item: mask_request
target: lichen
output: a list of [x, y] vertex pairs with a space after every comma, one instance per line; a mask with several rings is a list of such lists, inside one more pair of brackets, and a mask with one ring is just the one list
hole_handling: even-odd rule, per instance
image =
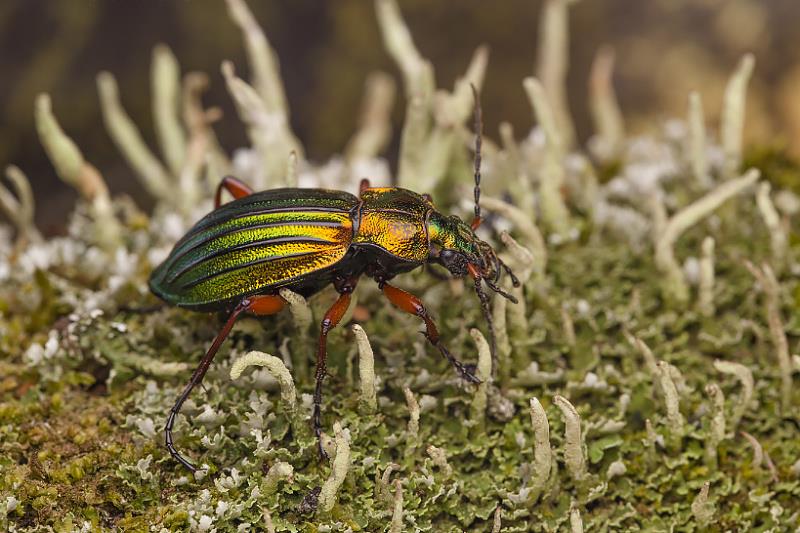
[[[312, 327], [336, 296], [330, 289], [305, 300], [284, 290], [290, 308], [274, 317], [240, 319], [176, 422], [175, 444], [201, 468], [193, 476], [174, 462], [162, 444], [165, 416], [221, 325], [218, 317], [162, 306], [147, 290], [147, 276], [191, 224], [209, 210], [219, 169], [230, 168], [258, 189], [295, 184], [356, 190], [363, 169], [374, 169], [377, 184], [390, 182], [381, 156], [389, 130], [390, 81], [373, 81], [361, 126], [346, 157], [318, 164], [307, 160], [291, 129], [274, 53], [244, 2], [229, 0], [230, 15], [245, 34], [253, 78], [248, 84], [228, 64], [223, 71], [253, 145], [226, 156], [210, 128], [215, 114], [199, 103], [205, 77], [187, 72], [179, 92], [180, 65], [163, 45], [153, 55], [154, 111], [162, 162], [149, 150], [122, 106], [111, 74], [99, 76], [103, 113], [123, 156], [158, 203], [147, 215], [125, 198], [114, 198], [55, 119], [60, 96], [40, 97], [36, 106], [45, 144], [60, 176], [83, 192], [64, 237], [41, 239], [32, 224], [33, 203], [22, 172], [12, 171], [13, 191], [0, 188], [0, 202], [12, 226], [0, 226], [0, 529], [12, 531], [521, 531], [668, 530], [792, 530], [800, 527], [800, 440], [798, 432], [800, 325], [800, 242], [797, 231], [797, 197], [776, 180], [768, 186], [753, 172], [742, 174], [741, 126], [745, 85], [753, 60], [745, 58], [730, 88], [723, 147], [707, 134], [698, 96], [690, 99], [689, 125], [679, 121], [650, 136], [625, 137], [614, 108], [608, 56], [598, 56], [601, 126], [592, 159], [575, 148], [567, 107], [556, 111], [566, 66], [567, 0], [551, 0], [540, 63], [543, 91], [528, 82], [538, 100], [560, 115], [517, 141], [509, 126], [501, 129], [502, 144], [484, 143], [485, 236], [519, 275], [522, 287], [509, 289], [521, 302], [494, 304], [499, 359], [492, 373], [481, 306], [461, 280], [440, 281], [420, 270], [397, 277], [397, 283], [425, 300], [450, 351], [479, 370], [481, 387], [464, 384], [417, 332], [421, 324], [388, 305], [366, 279], [358, 288], [358, 300], [329, 337], [329, 366], [324, 391], [325, 448], [333, 460], [320, 460], [311, 424], [315, 338]], [[436, 90], [433, 66], [419, 54], [394, 0], [375, 2], [386, 44], [404, 76], [406, 100], [398, 183], [435, 194], [438, 209], [471, 217], [471, 181], [470, 82], [481, 87], [488, 51], [480, 47], [467, 73], [451, 91]], [[231, 378], [249, 361], [267, 365]]]

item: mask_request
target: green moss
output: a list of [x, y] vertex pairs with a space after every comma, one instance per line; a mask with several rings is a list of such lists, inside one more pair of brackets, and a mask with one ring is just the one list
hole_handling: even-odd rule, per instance
[[[325, 427], [339, 419], [351, 435], [352, 467], [327, 524], [335, 530], [373, 531], [384, 528], [391, 518], [393, 487], [388, 502], [376, 496], [376, 480], [390, 463], [406, 464], [390, 477], [403, 480], [405, 524], [425, 530], [448, 531], [488, 529], [498, 505], [502, 506], [504, 531], [562, 528], [573, 498], [588, 530], [602, 523], [623, 529], [687, 527], [694, 521], [690, 506], [705, 480], [711, 482], [710, 496], [720, 528], [784, 527], [800, 513], [800, 482], [789, 468], [800, 456], [796, 417], [779, 412], [776, 369], [759, 298], [741, 265], [741, 256], [758, 261], [766, 255], [753, 206], [740, 201], [738, 225], [718, 229], [718, 313], [711, 321], [691, 311], [676, 312], [662, 306], [650, 257], [631, 255], [623, 245], [596, 239], [555, 248], [548, 266], [549, 288], [529, 295], [530, 328], [545, 331], [544, 338], [521, 355], [549, 372], [566, 363], [566, 382], [523, 389], [501, 385], [502, 394], [515, 404], [515, 415], [504, 423], [488, 417], [484, 433], [475, 434], [468, 419], [472, 393], [415, 333], [420, 325], [384, 304], [374, 290], [364, 289], [359, 300], [373, 315], [364, 325], [376, 354], [376, 371], [381, 379], [378, 414], [367, 418], [358, 415], [358, 382], [345, 374], [352, 335], [343, 328], [331, 341], [331, 375], [325, 384]], [[258, 390], [246, 376], [232, 384], [226, 374], [233, 358], [251, 347], [277, 353], [285, 332], [293, 332], [288, 314], [238, 326], [193, 400], [196, 406], [185, 411], [194, 422], [179, 417], [175, 444], [193, 459], [212, 466], [208, 476], [197, 482], [170, 459], [161, 443], [161, 428], [166, 412], [188, 376], [187, 371], [161, 373], [141, 360], [196, 362], [220, 322], [213, 317], [166, 309], [147, 314], [111, 314], [73, 321], [77, 340], [59, 334], [59, 349], [51, 359], [31, 367], [23, 363], [28, 331], [16, 331], [18, 345], [5, 359], [0, 414], [0, 493], [21, 501], [3, 522], [23, 529], [38, 524], [64, 530], [88, 522], [99, 529], [146, 530], [152, 525], [170, 530], [194, 529], [205, 514], [219, 531], [235, 531], [240, 523], [262, 524], [266, 508], [278, 530], [315, 531], [321, 523], [302, 504], [329, 475], [329, 467], [317, 460], [314, 440], [308, 431], [291, 434], [275, 393]], [[776, 468], [777, 482], [767, 466], [752, 467], [752, 448], [736, 435], [721, 444], [718, 469], [704, 463], [708, 403], [702, 389], [708, 381], [718, 381], [731, 404], [739, 385], [712, 369], [716, 357], [749, 365], [756, 377], [756, 404], [747, 409], [740, 427], [757, 437]], [[674, 452], [649, 448], [643, 420], [651, 419], [658, 434], [667, 436], [663, 404], [639, 354], [623, 340], [623, 328], [641, 337], [663, 358], [680, 369], [687, 384], [680, 403], [690, 431]], [[520, 496], [533, 454], [527, 403], [532, 395], [541, 399], [550, 421], [551, 441], [560, 468], [537, 503]], [[557, 392], [572, 400], [583, 420], [591, 480], [579, 487], [563, 468], [564, 425], [551, 399]], [[482, 325], [477, 304], [466, 294], [446, 310], [432, 304], [451, 350], [470, 362], [476, 358], [467, 328]], [[408, 413], [401, 387], [409, 382], [418, 399], [428, 393], [436, 402], [421, 414], [420, 445], [405, 458]], [[445, 479], [424, 452], [428, 444], [443, 448], [454, 475]], [[294, 466], [294, 476], [267, 488], [264, 482], [271, 466], [280, 460]], [[410, 274], [403, 281], [418, 293], [447, 290], [421, 274]], [[567, 347], [559, 308], [572, 308], [576, 346]], [[627, 472], [606, 483], [601, 482], [613, 461], [623, 461]], [[688, 255], [698, 239], [691, 230], [677, 253]], [[613, 419], [625, 422], [621, 429], [605, 435], [600, 428]], [[206, 405], [218, 415], [204, 424], [195, 419]], [[796, 278], [782, 279], [787, 294], [798, 294]], [[591, 388], [583, 382], [588, 371], [606, 385]], [[313, 391], [308, 376], [297, 383], [301, 395]], [[259, 426], [267, 443], [259, 447], [251, 429]], [[47, 339], [48, 326], [30, 333], [34, 339]], [[292, 351], [292, 357], [310, 356], [312, 346]], [[582, 313], [573, 312], [578, 299], [587, 303]], [[628, 395], [627, 408], [620, 412], [620, 396]], [[59, 380], [43, 379], [59, 368]], [[800, 389], [794, 387], [793, 402], [800, 401]]]

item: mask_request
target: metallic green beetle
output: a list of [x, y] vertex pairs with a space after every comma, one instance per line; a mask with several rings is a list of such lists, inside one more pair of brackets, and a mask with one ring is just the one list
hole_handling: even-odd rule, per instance
[[[321, 395], [326, 366], [328, 332], [339, 323], [347, 308], [359, 278], [364, 275], [375, 280], [388, 299], [401, 310], [419, 316], [426, 325], [425, 335], [466, 381], [478, 383], [479, 379], [446, 349], [432, 320], [419, 298], [388, 283], [394, 276], [428, 263], [441, 264], [455, 277], [472, 276], [490, 332], [494, 354], [494, 336], [488, 302], [482, 283], [512, 301], [516, 301], [496, 285], [502, 271], [507, 271], [516, 287], [519, 282], [508, 267], [498, 258], [491, 246], [474, 235], [480, 223], [480, 108], [476, 104], [475, 217], [471, 226], [454, 216], [443, 216], [426, 196], [401, 188], [373, 188], [363, 179], [358, 197], [343, 191], [289, 188], [255, 192], [232, 176], [223, 179], [217, 191], [214, 210], [202, 219], [177, 243], [167, 259], [152, 272], [150, 290], [170, 304], [198, 311], [226, 311], [230, 315], [169, 413], [165, 429], [165, 443], [171, 455], [190, 470], [196, 468], [175, 449], [172, 434], [175, 418], [194, 387], [201, 381], [215, 355], [239, 315], [245, 312], [261, 315], [277, 313], [286, 303], [277, 292], [284, 287], [308, 297], [331, 283], [340, 295], [322, 319], [316, 361], [313, 426], [318, 439], [321, 433]], [[220, 206], [222, 189], [231, 193], [235, 200]]]

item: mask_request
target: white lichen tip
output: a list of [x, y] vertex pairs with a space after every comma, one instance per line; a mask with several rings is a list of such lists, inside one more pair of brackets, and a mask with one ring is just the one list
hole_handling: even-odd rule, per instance
[[701, 96], [697, 91], [692, 91], [689, 96], [688, 124], [689, 128], [688, 149], [693, 177], [701, 189], [707, 189], [713, 184], [709, 173], [709, 168], [708, 157], [706, 152], [707, 142], [707, 137], [704, 114]]
[[301, 295], [294, 292], [286, 288], [281, 288], [278, 293], [287, 303], [292, 316], [295, 328], [299, 331], [306, 331], [309, 327], [312, 321], [312, 310], [306, 299]]
[[713, 316], [715, 310], [714, 297], [715, 267], [714, 258], [715, 240], [709, 236], [704, 239], [702, 245], [702, 252], [700, 262], [700, 271], [698, 291], [698, 310], [705, 316]]
[[492, 368], [493, 364], [490, 346], [481, 332], [475, 328], [471, 328], [470, 334], [478, 349], [478, 360], [476, 376], [481, 382], [476, 388], [471, 405], [471, 419], [476, 422], [476, 427], [481, 428], [485, 421], [485, 417], [487, 402], [488, 390], [492, 376]]
[[164, 44], [158, 44], [153, 49], [151, 65], [151, 85], [154, 125], [161, 152], [172, 175], [176, 176], [180, 174], [186, 153], [186, 134], [180, 121], [180, 109], [181, 91], [180, 68], [177, 60], [169, 47]]
[[21, 169], [14, 165], [8, 165], [4, 171], [13, 188], [13, 192], [0, 183], [0, 211], [14, 224], [18, 232], [18, 239], [25, 238], [35, 241], [41, 240], [41, 236], [34, 224], [34, 217], [35, 201], [29, 181]]
[[567, 99], [566, 79], [569, 65], [569, 22], [568, 7], [578, 0], [546, 0], [543, 5], [543, 11], [540, 19], [537, 70], [538, 75], [542, 81], [546, 94], [553, 107], [555, 120], [559, 130], [563, 132], [567, 147], [571, 145], [575, 135]]
[[589, 82], [590, 105], [597, 141], [598, 155], [605, 159], [609, 159], [617, 156], [625, 138], [624, 122], [614, 90], [612, 80], [615, 57], [613, 48], [605, 46], [598, 50], [592, 64]]
[[302, 147], [289, 128], [288, 119], [285, 113], [268, 107], [257, 91], [242, 79], [237, 76], [232, 61], [223, 61], [221, 68], [228, 90], [234, 101], [239, 117], [247, 127], [251, 143], [262, 162], [267, 182], [259, 185], [268, 186], [285, 185], [286, 159], [293, 150], [299, 159], [303, 157]]
[[64, 132], [53, 115], [50, 96], [44, 92], [37, 96], [35, 104], [35, 116], [36, 126], [40, 141], [46, 152], [58, 175], [62, 180], [76, 189], [84, 199], [91, 201], [99, 196], [108, 197], [108, 191], [105, 182], [98, 171], [91, 165], [86, 162], [78, 147]]
[[539, 191], [542, 220], [546, 227], [553, 233], [566, 238], [570, 232], [571, 224], [568, 210], [564, 202], [562, 191], [565, 171], [563, 165], [566, 152], [565, 141], [554, 117], [553, 112], [544, 89], [539, 81], [532, 77], [528, 77], [522, 82], [533, 108], [538, 122], [545, 136], [545, 145], [544, 160], [540, 173]]
[[500, 533], [502, 525], [502, 508], [499, 504], [495, 509], [492, 528], [491, 533]]
[[548, 148], [559, 158], [563, 157], [565, 152], [563, 140], [560, 131], [553, 115], [553, 111], [547, 95], [541, 82], [537, 79], [533, 77], [526, 77], [523, 81], [523, 85], [531, 105], [535, 114], [536, 119], [543, 131]]
[[740, 433], [749, 443], [753, 450], [753, 459], [751, 464], [754, 469], [759, 470], [763, 467], [765, 457], [763, 448], [759, 441], [754, 436], [749, 433], [741, 430]]
[[660, 235], [655, 247], [655, 261], [657, 267], [665, 277], [663, 288], [664, 296], [684, 304], [689, 298], [688, 287], [683, 273], [674, 255], [674, 244], [685, 231], [710, 214], [725, 202], [746, 190], [758, 181], [761, 173], [756, 169], [750, 169], [741, 177], [723, 183], [699, 199], [680, 210], [669, 219]]
[[[376, 0], [375, 5], [378, 22], [383, 38], [386, 49], [397, 63], [403, 74], [408, 97], [419, 96], [419, 92], [422, 87], [423, 70], [425, 61], [415, 46], [410, 32], [402, 17], [398, 6], [395, 0]], [[433, 87], [428, 88], [432, 94]]]
[[253, 78], [253, 85], [264, 103], [265, 107], [271, 112], [280, 113], [288, 118], [288, 107], [280, 74], [277, 56], [275, 52], [271, 47], [264, 33], [244, 0], [227, 0], [228, 10], [232, 19], [240, 28], [244, 35], [248, 60]]
[[573, 500], [571, 503], [569, 513], [569, 520], [571, 533], [584, 533], [584, 526], [581, 515], [576, 502]]
[[726, 424], [724, 409], [724, 396], [722, 391], [718, 385], [714, 383], [710, 383], [704, 388], [712, 403], [711, 412], [711, 418], [708, 427], [708, 437], [706, 443], [706, 447], [707, 461], [715, 466], [717, 461], [717, 449], [719, 445], [725, 438]]
[[710, 482], [706, 481], [703, 485], [700, 491], [691, 504], [692, 513], [700, 526], [703, 527], [710, 523], [716, 511], [714, 504], [708, 500]]
[[745, 260], [745, 266], [757, 280], [764, 294], [764, 304], [766, 317], [777, 359], [781, 378], [781, 406], [784, 411], [790, 410], [792, 386], [792, 365], [789, 351], [789, 347], [783, 320], [781, 314], [781, 287], [771, 267], [767, 263], [763, 263], [760, 268]]
[[293, 465], [282, 461], [278, 461], [270, 466], [269, 470], [263, 479], [261, 485], [261, 491], [262, 495], [266, 496], [275, 492], [279, 483], [282, 481], [292, 482], [294, 471]]
[[567, 399], [560, 395], [556, 395], [553, 399], [554, 404], [561, 410], [565, 424], [565, 441], [564, 458], [568, 471], [575, 481], [581, 481], [585, 478], [587, 473], [583, 443], [580, 417], [575, 408]]
[[439, 448], [430, 444], [426, 450], [427, 454], [431, 457], [432, 463], [438, 467], [443, 477], [447, 479], [451, 477], [453, 473], [453, 468], [448, 464], [446, 452], [443, 448]]
[[489, 51], [487, 46], [480, 46], [474, 52], [466, 73], [456, 81], [453, 92], [449, 94], [443, 91], [437, 92], [435, 102], [434, 117], [438, 126], [449, 129], [458, 126], [471, 116], [475, 105], [472, 86], [480, 93], [488, 64]]
[[372, 348], [366, 333], [360, 325], [354, 324], [351, 328], [355, 336], [359, 355], [359, 376], [360, 390], [359, 405], [363, 414], [370, 414], [377, 411], [376, 385], [376, 381], [374, 369], [374, 356]]
[[770, 244], [773, 262], [778, 272], [783, 267], [786, 257], [788, 241], [786, 231], [781, 222], [780, 216], [773, 203], [770, 196], [771, 187], [770, 183], [766, 181], [762, 181], [757, 189], [756, 200], [758, 209], [770, 235]]
[[751, 370], [743, 364], [721, 360], [715, 360], [714, 365], [715, 369], [725, 374], [734, 375], [742, 385], [742, 391], [733, 409], [730, 422], [731, 428], [734, 432], [738, 424], [749, 405], [754, 391], [754, 378]]
[[747, 87], [755, 65], [755, 59], [753, 54], [746, 54], [740, 61], [735, 71], [731, 77], [726, 87], [721, 116], [721, 139], [724, 156], [723, 171], [723, 178], [730, 179], [738, 173], [742, 160], [742, 141], [745, 118], [745, 110]]
[[333, 426], [335, 441], [335, 456], [332, 461], [332, 471], [330, 476], [323, 484], [319, 495], [317, 512], [324, 514], [330, 513], [337, 499], [339, 490], [345, 479], [351, 464], [351, 458], [350, 445], [347, 433], [343, 429], [340, 423], [336, 422]]
[[667, 418], [671, 440], [672, 443], [677, 446], [684, 434], [684, 419], [680, 411], [679, 404], [679, 395], [670, 370], [670, 364], [664, 361], [659, 361], [657, 364], [661, 389], [663, 393], [667, 412]]
[[97, 84], [105, 127], [118, 149], [139, 178], [145, 188], [154, 198], [172, 204], [178, 201], [174, 192], [173, 181], [164, 167], [147, 146], [134, 122], [126, 112], [120, 102], [118, 86], [114, 76], [108, 72], [101, 72], [97, 77]]
[[409, 411], [409, 419], [406, 432], [406, 445], [405, 456], [408, 460], [412, 459], [416, 450], [420, 446], [419, 432], [420, 410], [419, 404], [410, 388], [406, 386], [403, 391]]
[[534, 449], [533, 476], [531, 482], [532, 493], [538, 495], [542, 494], [546, 487], [551, 472], [553, 455], [550, 445], [550, 434], [549, 423], [545, 412], [541, 404], [536, 397], [530, 399], [530, 414], [534, 435]]
[[235, 361], [231, 367], [230, 372], [230, 376], [232, 380], [238, 379], [246, 368], [253, 366], [257, 366], [264, 367], [279, 383], [281, 391], [281, 398], [286, 412], [293, 415], [296, 411], [297, 397], [292, 375], [280, 358], [258, 351], [251, 351], [246, 354]]
[[396, 479], [394, 483], [395, 490], [394, 497], [391, 523], [389, 529], [390, 533], [402, 533], [403, 529], [403, 493], [402, 482], [400, 479]]

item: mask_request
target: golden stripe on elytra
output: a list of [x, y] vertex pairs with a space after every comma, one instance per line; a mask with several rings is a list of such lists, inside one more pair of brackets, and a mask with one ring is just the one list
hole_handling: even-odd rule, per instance
[[190, 286], [203, 278], [217, 275], [221, 273], [246, 267], [251, 263], [266, 262], [265, 268], [270, 268], [270, 262], [279, 260], [284, 257], [311, 254], [318, 252], [326, 252], [339, 249], [346, 250], [349, 244], [308, 242], [298, 241], [233, 250], [201, 262], [177, 277], [176, 281], [185, 286]]
[[334, 227], [341, 226], [352, 228], [352, 223], [347, 213], [332, 213], [309, 211], [292, 211], [288, 212], [262, 213], [254, 215], [246, 215], [224, 221], [207, 228], [198, 231], [179, 243], [176, 247], [176, 252], [185, 253], [216, 237], [226, 235], [250, 227], [271, 224], [275, 224], [282, 228], [284, 222], [291, 224], [308, 222], [311, 227], [314, 223], [329, 224]]
[[294, 239], [299, 242], [315, 242], [348, 245], [352, 236], [352, 231], [351, 227], [339, 226], [276, 225], [266, 227], [250, 228], [237, 231], [209, 240], [202, 248], [198, 247], [179, 256], [171, 268], [169, 279], [173, 280], [196, 265], [233, 249], [264, 247], [272, 246], [279, 243], [273, 242], [281, 239]]
[[258, 263], [218, 274], [202, 281], [193, 287], [185, 294], [183, 304], [197, 305], [232, 298], [238, 295], [255, 293], [263, 287], [272, 285], [282, 281], [291, 281], [305, 274], [333, 265], [343, 257], [346, 252], [347, 247], [331, 248], [326, 252], [317, 252], [298, 257], [287, 257], [273, 259], [267, 262]]

